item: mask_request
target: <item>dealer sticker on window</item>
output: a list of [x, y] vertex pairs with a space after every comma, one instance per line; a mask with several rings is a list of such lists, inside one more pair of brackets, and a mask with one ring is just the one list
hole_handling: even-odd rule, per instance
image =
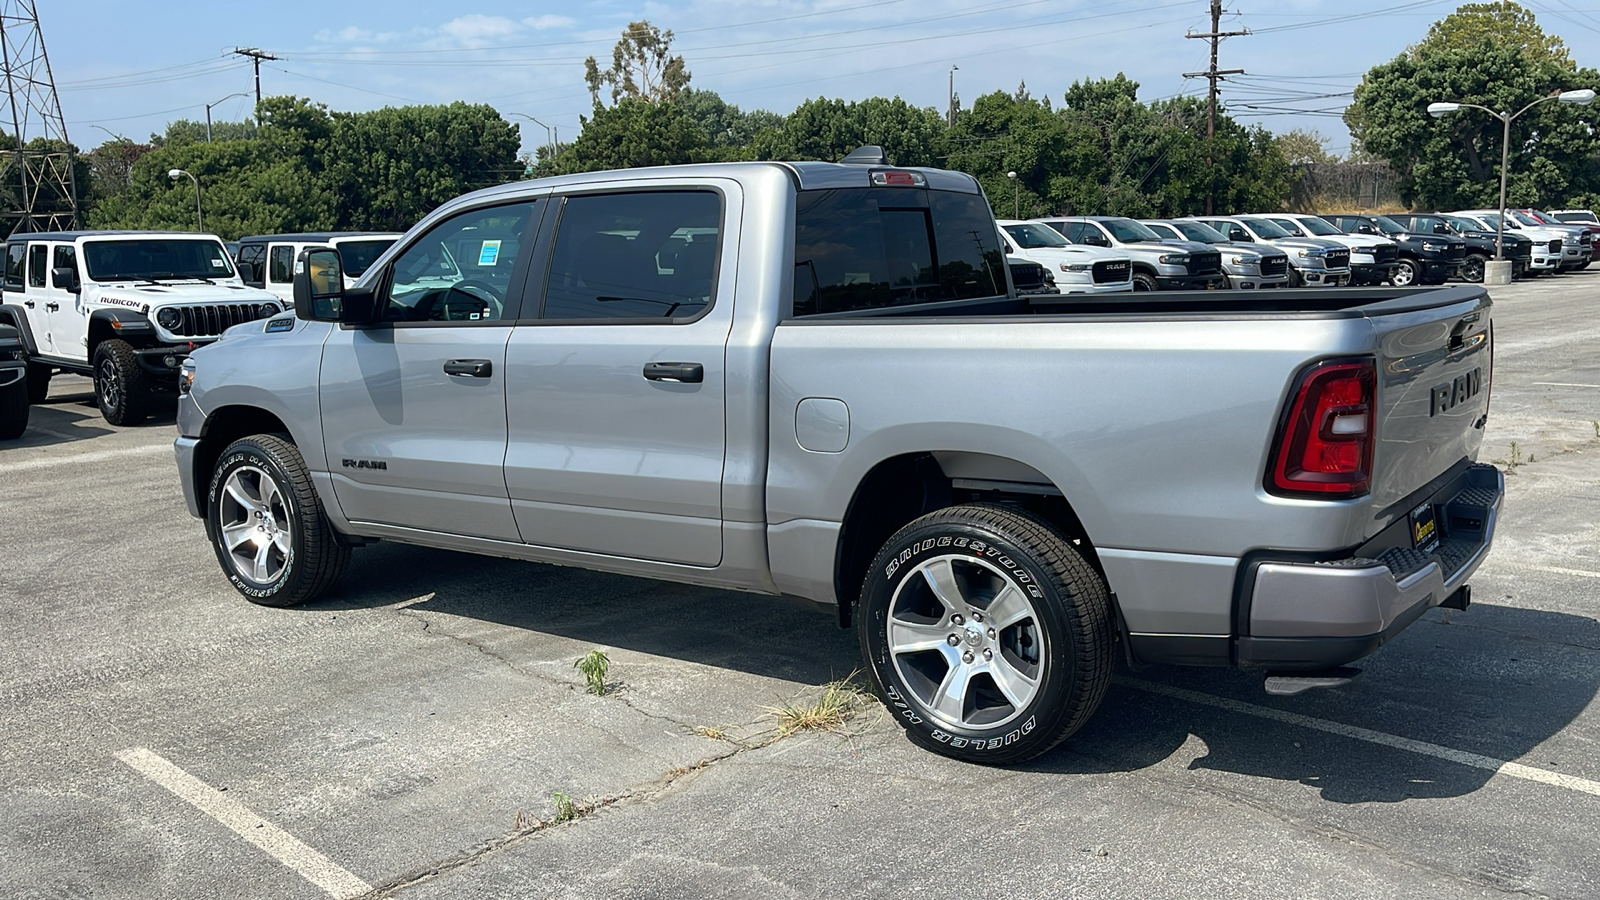
[[482, 244], [478, 261], [479, 267], [491, 267], [496, 266], [500, 252], [502, 240], [485, 240]]

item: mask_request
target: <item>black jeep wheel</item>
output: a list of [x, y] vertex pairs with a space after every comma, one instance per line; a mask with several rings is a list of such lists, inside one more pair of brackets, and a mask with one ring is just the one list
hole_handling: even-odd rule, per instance
[[27, 384], [20, 382], [0, 388], [0, 440], [9, 440], [19, 437], [25, 431], [29, 417], [30, 407]]
[[123, 340], [104, 340], [95, 349], [93, 364], [96, 399], [103, 416], [109, 424], [120, 426], [136, 425], [144, 421], [148, 414], [150, 386], [132, 347]]
[[214, 469], [208, 494], [207, 529], [219, 562], [232, 585], [250, 601], [264, 606], [287, 607], [310, 601], [327, 591], [339, 578], [349, 563], [350, 548], [339, 542], [316, 493], [306, 463], [295, 445], [278, 435], [257, 435], [234, 441], [223, 452]]
[[30, 402], [34, 404], [43, 404], [47, 398], [52, 371], [51, 367], [45, 364], [30, 361], [27, 365], [27, 394]]
[[911, 522], [885, 544], [870, 568], [858, 606], [859, 639], [877, 691], [913, 742], [947, 756], [984, 763], [1013, 763], [1041, 755], [1078, 730], [1098, 707], [1108, 687], [1113, 657], [1113, 633], [1107, 585], [1069, 542], [1042, 520], [998, 506], [972, 505], [942, 509]]

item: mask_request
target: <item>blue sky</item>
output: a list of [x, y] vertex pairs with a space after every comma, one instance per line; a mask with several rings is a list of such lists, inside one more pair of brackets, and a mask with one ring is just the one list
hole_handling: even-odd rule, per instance
[[[715, 90], [732, 104], [787, 113], [807, 97], [901, 96], [911, 103], [945, 109], [951, 65], [957, 93], [966, 100], [1025, 81], [1031, 93], [1058, 101], [1073, 80], [1124, 73], [1141, 83], [1141, 99], [1204, 92], [1205, 80], [1181, 77], [1206, 68], [1207, 44], [1183, 36], [1209, 27], [1208, 0], [691, 0], [687, 2], [441, 3], [422, 0], [279, 0], [262, 4], [136, 0], [49, 0], [37, 3], [70, 137], [82, 147], [94, 147], [114, 133], [143, 141], [174, 118], [203, 119], [208, 102], [217, 121], [247, 117], [252, 101], [229, 93], [254, 91], [251, 65], [228, 50], [254, 46], [282, 58], [262, 65], [263, 92], [306, 96], [340, 111], [467, 99], [536, 118], [570, 141], [591, 104], [583, 80], [583, 58], [594, 54], [604, 66], [623, 27], [640, 18], [676, 32], [674, 51], [684, 55], [696, 87]], [[1220, 67], [1247, 69], [1223, 94], [1236, 117], [1280, 131], [1295, 127], [1319, 129], [1336, 153], [1349, 148], [1348, 133], [1335, 114], [1350, 91], [1366, 69], [1399, 53], [1458, 4], [1445, 0], [1231, 0], [1223, 29], [1258, 32], [1223, 42]], [[1580, 65], [1594, 65], [1600, 53], [1600, 10], [1586, 7], [1595, 0], [1539, 0], [1531, 5], [1545, 28], [1564, 37]], [[545, 141], [546, 130], [523, 118], [509, 117], [521, 125], [526, 149]], [[1324, 111], [1319, 114], [1282, 114], [1279, 107]]]

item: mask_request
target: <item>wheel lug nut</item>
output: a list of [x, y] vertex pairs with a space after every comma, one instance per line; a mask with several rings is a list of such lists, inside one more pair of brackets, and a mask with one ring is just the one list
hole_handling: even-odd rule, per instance
[[995, 629], [991, 627], [987, 632], [988, 636], [991, 640], [996, 639], [997, 633]]
[[961, 640], [959, 636], [955, 634], [950, 634], [947, 638], [947, 643], [953, 647], [959, 645]]
[[984, 620], [980, 613], [974, 612], [972, 616], [974, 622], [980, 623]]
[[971, 651], [967, 651], [963, 653], [962, 659], [964, 663], [971, 664], [974, 660], [974, 656]]
[[964, 619], [959, 613], [951, 616], [951, 625], [959, 626], [964, 624]]
[[988, 649], [986, 648], [983, 652], [983, 656], [986, 661], [993, 659], [993, 653], [992, 649]]

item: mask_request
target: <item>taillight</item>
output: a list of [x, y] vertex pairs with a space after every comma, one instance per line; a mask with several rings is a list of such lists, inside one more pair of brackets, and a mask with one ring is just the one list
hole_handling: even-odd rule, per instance
[[1375, 436], [1375, 362], [1370, 359], [1321, 362], [1303, 371], [1282, 427], [1271, 466], [1268, 486], [1274, 493], [1328, 497], [1354, 497], [1368, 492]]
[[926, 185], [926, 179], [921, 173], [899, 170], [879, 170], [871, 172], [871, 182], [877, 186], [913, 186], [920, 187]]

